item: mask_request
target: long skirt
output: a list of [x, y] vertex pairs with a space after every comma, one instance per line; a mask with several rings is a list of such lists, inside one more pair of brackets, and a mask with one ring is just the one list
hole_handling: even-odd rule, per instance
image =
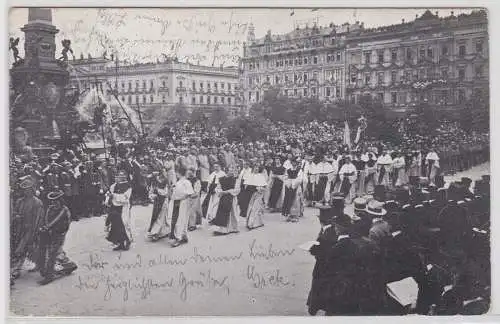
[[229, 194], [226, 194], [221, 197], [219, 202], [218, 209], [216, 213], [216, 216], [212, 222], [213, 228], [214, 231], [220, 233], [225, 233], [225, 234], [238, 232], [238, 224], [237, 215], [240, 213], [236, 197]]
[[238, 196], [238, 201], [240, 209], [240, 216], [242, 217], [246, 217], [246, 214], [248, 207], [252, 194], [252, 192], [246, 188], [242, 188]]
[[285, 200], [282, 212], [283, 216], [288, 216], [296, 218], [303, 216], [304, 206], [304, 200], [303, 196], [302, 187], [298, 186], [297, 188], [293, 189], [290, 187], [286, 187], [285, 191]]
[[358, 173], [358, 177], [356, 183], [356, 191], [358, 196], [362, 196], [366, 194], [366, 185], [365, 187], [366, 171], [364, 170], [360, 170]]
[[66, 233], [42, 233], [40, 237], [40, 253], [38, 265], [40, 269], [40, 272], [43, 277], [48, 277], [54, 274], [55, 270], [56, 259], [64, 243]]
[[366, 176], [364, 180], [364, 190], [366, 194], [372, 194], [374, 191], [376, 183], [376, 173], [374, 172], [367, 172]]
[[152, 215], [149, 228], [148, 227], [148, 232], [151, 232], [153, 225], [157, 220], [159, 216], [161, 209], [165, 201], [166, 197], [164, 196], [157, 196], [154, 201]]
[[201, 225], [202, 223], [202, 211], [200, 198], [199, 196], [195, 198], [189, 198], [187, 204], [188, 204], [189, 222], [189, 227], [193, 227], [197, 225]]
[[263, 221], [263, 217], [265, 205], [263, 197], [263, 191], [257, 191], [253, 193], [253, 194], [250, 200], [249, 206], [247, 212], [247, 220], [246, 225], [248, 229], [252, 229], [260, 227], [264, 225]]
[[204, 218], [205, 218], [210, 222], [215, 216], [216, 211], [217, 211], [219, 199], [220, 198], [218, 194], [214, 193], [215, 194], [207, 194], [204, 199], [202, 205], [202, 214]]
[[152, 225], [149, 232], [148, 233], [148, 237], [152, 239], [160, 239], [166, 237], [170, 234], [169, 229], [167, 222], [167, 215], [168, 211], [169, 201], [170, 200], [166, 199], [162, 205], [157, 217], [155, 221]]
[[328, 182], [328, 177], [326, 176], [320, 176], [316, 185], [315, 186], [314, 198], [313, 201], [318, 202], [323, 201], [325, 198], [325, 193], [327, 188]]
[[189, 219], [189, 214], [188, 199], [183, 200], [172, 200], [169, 202], [167, 215], [166, 219], [166, 223], [167, 231], [172, 239], [179, 240], [187, 240], [187, 236]]
[[268, 206], [272, 209], [281, 209], [283, 205], [284, 195], [284, 183], [281, 179], [273, 178], [270, 193], [269, 202]]
[[397, 187], [405, 185], [409, 182], [408, 177], [405, 168], [403, 167], [404, 168], [399, 168], [395, 170], [396, 174], [396, 179], [395, 186]]
[[111, 206], [108, 211], [108, 217], [106, 221], [106, 225], [108, 226], [108, 234], [106, 238], [107, 240], [116, 245], [119, 245], [128, 242], [132, 241], [132, 237], [130, 229], [130, 206]]
[[386, 170], [381, 169], [378, 173], [377, 171], [377, 185], [382, 185], [386, 187], [387, 188], [391, 187], [390, 173], [389, 170], [386, 169]]

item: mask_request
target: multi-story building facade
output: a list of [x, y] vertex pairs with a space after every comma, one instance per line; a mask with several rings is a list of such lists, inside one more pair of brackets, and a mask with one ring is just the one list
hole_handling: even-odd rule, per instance
[[241, 76], [241, 83], [244, 90], [244, 103], [248, 107], [262, 99], [265, 92], [271, 88], [279, 89], [281, 94], [293, 97], [315, 97], [322, 101], [331, 102], [344, 98], [345, 94], [345, 86], [346, 60], [345, 51], [348, 32], [364, 28], [361, 24], [357, 23], [353, 25], [346, 24], [339, 26], [332, 24], [328, 27], [320, 27], [316, 26], [297, 29], [285, 35], [272, 35], [270, 31], [264, 38], [255, 39], [254, 28], [250, 26], [241, 66], [243, 72]]
[[346, 90], [347, 98], [351, 103], [357, 103], [361, 95], [370, 95], [396, 111], [405, 111], [420, 102], [426, 102], [441, 109], [453, 109], [468, 99], [475, 93], [487, 91], [489, 86], [488, 65], [489, 66], [487, 20], [486, 13], [481, 11], [459, 16], [452, 15], [442, 19], [428, 11], [411, 22], [357, 32], [349, 34], [346, 52], [348, 77]]
[[315, 97], [324, 102], [334, 102], [340, 99], [357, 104], [361, 95], [370, 95], [395, 111], [405, 111], [420, 101], [427, 101], [433, 106], [452, 109], [478, 92], [487, 90], [489, 85], [488, 66], [488, 28], [486, 12], [479, 11], [457, 16], [453, 15], [442, 18], [427, 11], [413, 21], [390, 26], [368, 29], [361, 23], [297, 29], [286, 35], [273, 35], [269, 32], [264, 38], [255, 39], [254, 30], [250, 27], [242, 61], [241, 82], [244, 94], [244, 103], [247, 108], [262, 99], [266, 91], [272, 87], [278, 87], [283, 95], [298, 97]]
[[230, 116], [236, 116], [241, 108], [241, 103], [239, 91], [239, 73], [237, 67], [210, 67], [178, 62], [173, 60], [165, 62], [128, 65], [111, 58], [90, 58], [85, 59], [83, 57], [70, 62], [71, 86], [81, 90], [97, 87], [106, 95], [108, 100], [113, 100], [113, 93], [115, 93], [121, 102], [133, 108], [139, 107], [143, 114], [145, 122], [150, 122], [154, 115], [155, 110], [165, 110], [179, 104], [184, 105], [189, 112], [198, 109], [207, 115], [217, 107], [226, 109]]

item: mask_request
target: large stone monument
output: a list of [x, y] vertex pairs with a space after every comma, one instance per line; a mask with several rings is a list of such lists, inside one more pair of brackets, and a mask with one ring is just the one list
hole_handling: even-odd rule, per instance
[[68, 123], [63, 121], [67, 115], [73, 113], [74, 108], [68, 106], [65, 97], [65, 88], [69, 80], [69, 74], [66, 67], [66, 61], [56, 60], [56, 46], [55, 37], [59, 30], [52, 23], [52, 14], [51, 9], [39, 8], [29, 8], [28, 23], [21, 28], [25, 35], [25, 57], [17, 59], [10, 71], [11, 82], [10, 123], [10, 129], [13, 130], [18, 127], [24, 128], [29, 134], [31, 145], [35, 147], [43, 145], [44, 140], [59, 137], [59, 126], [67, 127]]

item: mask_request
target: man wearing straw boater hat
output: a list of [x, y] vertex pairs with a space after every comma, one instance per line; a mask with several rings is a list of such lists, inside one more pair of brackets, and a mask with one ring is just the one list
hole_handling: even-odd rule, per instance
[[11, 221], [13, 241], [11, 245], [11, 282], [20, 276], [20, 271], [26, 259], [30, 259], [36, 262], [35, 247], [37, 230], [43, 217], [44, 210], [42, 201], [35, 196], [34, 182], [31, 176], [27, 176], [20, 179], [20, 189], [23, 193], [23, 197], [17, 200], [14, 206], [12, 214], [13, 218]]
[[62, 199], [64, 196], [64, 192], [60, 190], [51, 192], [47, 195], [49, 205], [39, 230], [40, 234], [40, 254], [38, 262], [40, 273], [44, 278], [38, 284], [44, 285], [49, 283], [56, 279], [57, 275], [55, 268], [56, 259], [61, 250], [71, 222], [71, 217], [69, 209], [62, 203]]

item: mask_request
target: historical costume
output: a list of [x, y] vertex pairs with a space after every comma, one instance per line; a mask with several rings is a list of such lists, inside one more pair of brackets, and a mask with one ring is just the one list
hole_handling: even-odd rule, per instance
[[426, 159], [426, 164], [427, 170], [426, 175], [430, 182], [430, 184], [435, 184], [435, 177], [439, 175], [440, 164], [439, 163], [439, 157], [435, 151], [433, 150], [432, 150], [427, 154]]
[[226, 173], [220, 169], [220, 165], [215, 163], [214, 168], [214, 172], [211, 173], [208, 179], [208, 184], [207, 193], [203, 201], [202, 206], [202, 213], [203, 217], [210, 221], [215, 217], [219, 196], [215, 195], [216, 189], [219, 183], [218, 182], [219, 178], [226, 176]]
[[366, 193], [365, 190], [366, 168], [366, 164], [368, 160], [367, 156], [364, 157], [360, 155], [359, 155], [354, 158], [353, 163], [356, 168], [357, 174], [357, 179], [355, 183], [355, 191], [357, 195], [358, 196], [362, 196]]
[[405, 169], [406, 165], [405, 158], [402, 154], [397, 154], [393, 161], [393, 171], [395, 176], [395, 180], [394, 185], [397, 187], [402, 186], [408, 183], [407, 175]]
[[326, 158], [320, 162], [315, 165], [311, 172], [314, 176], [314, 193], [313, 202], [320, 202], [329, 200], [329, 195], [332, 181], [334, 180], [336, 175], [336, 171], [330, 162], [326, 161]]
[[387, 188], [391, 187], [390, 175], [392, 164], [393, 162], [391, 156], [388, 154], [383, 154], [377, 158], [377, 178], [376, 183], [377, 185], [381, 185]]
[[110, 190], [107, 196], [108, 214], [106, 221], [107, 235], [106, 239], [115, 245], [114, 251], [124, 250], [128, 250], [132, 241], [131, 222], [131, 201], [132, 189], [129, 182], [127, 180], [127, 176], [124, 171], [120, 171], [117, 175], [116, 181], [110, 188]]
[[248, 178], [247, 182], [247, 186], [252, 193], [247, 213], [246, 225], [249, 230], [254, 229], [260, 227], [264, 225], [263, 220], [264, 208], [265, 210], [264, 194], [267, 184], [265, 177], [257, 168], [254, 168], [252, 175]]
[[24, 196], [16, 201], [12, 213], [13, 218], [11, 222], [12, 231], [11, 232], [12, 237], [11, 268], [11, 276], [13, 280], [20, 276], [20, 271], [26, 259], [29, 259], [33, 262], [38, 262], [36, 253], [37, 233], [44, 216], [44, 210], [43, 203], [34, 194], [34, 183], [31, 177], [27, 176], [20, 182], [20, 188], [23, 192]]
[[303, 200], [302, 185], [303, 179], [302, 170], [297, 167], [297, 162], [293, 160], [291, 167], [287, 171], [287, 177], [285, 180], [285, 194], [282, 212], [282, 214], [288, 222], [297, 222], [299, 217], [303, 217], [304, 204]]
[[229, 175], [219, 178], [219, 186], [216, 194], [220, 196], [215, 218], [211, 222], [214, 228], [214, 234], [221, 235], [238, 232], [238, 221], [237, 217], [239, 212], [239, 209], [237, 197], [240, 191], [240, 184], [242, 177], [236, 178], [229, 171]]
[[152, 197], [154, 202], [153, 207], [152, 215], [150, 225], [148, 229], [148, 237], [154, 241], [158, 240], [169, 235], [165, 232], [166, 221], [166, 217], [168, 202], [169, 192], [170, 188], [168, 184], [168, 180], [163, 174], [159, 174], [156, 181], [153, 186], [152, 193]]
[[340, 191], [343, 195], [347, 203], [350, 204], [355, 197], [356, 199], [356, 189], [354, 184], [356, 180], [357, 176], [357, 171], [355, 166], [351, 162], [349, 157], [345, 157], [345, 162], [342, 166], [339, 172], [339, 175], [341, 183], [341, 187]]
[[275, 161], [275, 166], [271, 170], [271, 181], [269, 199], [268, 203], [268, 207], [273, 211], [281, 210], [283, 204], [284, 196], [284, 178], [286, 177], [285, 173], [286, 169], [281, 165], [281, 162], [278, 157]]
[[238, 201], [240, 212], [240, 217], [246, 217], [246, 214], [252, 193], [246, 188], [246, 183], [249, 177], [252, 173], [252, 168], [250, 167], [244, 162], [243, 167], [239, 175], [240, 190], [238, 197]]
[[202, 218], [201, 195], [201, 182], [196, 176], [196, 170], [190, 169], [188, 173], [187, 179], [190, 181], [194, 191], [194, 195], [188, 199], [189, 218], [188, 229], [189, 231], [195, 230], [198, 226], [202, 224]]
[[312, 160], [310, 156], [306, 156], [306, 157], [302, 162], [301, 169], [303, 177], [303, 187], [304, 199], [307, 203], [308, 205], [312, 202], [313, 196], [313, 184], [311, 170], [314, 168]]
[[375, 186], [377, 182], [377, 157], [372, 153], [367, 153], [367, 154], [362, 157], [362, 158], [366, 163], [365, 167], [366, 173], [364, 184], [364, 192], [367, 194], [371, 194], [374, 192]]
[[61, 199], [65, 194], [61, 191], [48, 193], [49, 204], [40, 228], [40, 245], [38, 265], [41, 274], [44, 278], [38, 282], [42, 285], [52, 282], [55, 278], [55, 269], [56, 259], [59, 254], [62, 247], [71, 222], [71, 217], [69, 209], [61, 203]]
[[187, 238], [189, 219], [189, 199], [195, 198], [195, 192], [191, 183], [185, 176], [185, 170], [180, 169], [179, 173], [180, 177], [173, 189], [171, 198], [169, 201], [167, 216], [166, 221], [167, 229], [170, 234], [170, 238], [174, 240], [171, 247], [175, 247], [188, 242], [188, 236]]

